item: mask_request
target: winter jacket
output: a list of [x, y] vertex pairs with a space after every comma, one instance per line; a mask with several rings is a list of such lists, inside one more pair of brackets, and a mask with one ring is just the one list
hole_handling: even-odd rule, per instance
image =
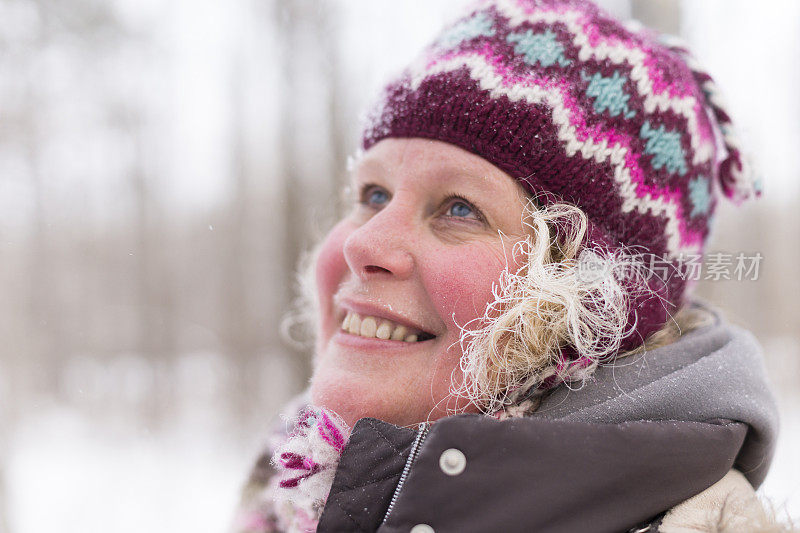
[[716, 529], [686, 529], [693, 521], [704, 524], [719, 518], [718, 512], [732, 494], [750, 498], [766, 476], [773, 453], [777, 431], [777, 410], [765, 376], [760, 347], [749, 332], [725, 322], [717, 311], [698, 301], [693, 303], [714, 313], [714, 323], [685, 334], [675, 343], [601, 366], [579, 391], [565, 385], [552, 391], [531, 416], [502, 420], [475, 414], [457, 415], [419, 426], [416, 431], [370, 418], [358, 420], [340, 459], [317, 531], [442, 533], [447, 532], [535, 531], [539, 532], [712, 531]]

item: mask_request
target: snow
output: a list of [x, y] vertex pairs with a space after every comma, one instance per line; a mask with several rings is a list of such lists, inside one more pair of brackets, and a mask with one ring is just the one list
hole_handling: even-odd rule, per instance
[[238, 490], [253, 459], [253, 453], [229, 436], [212, 431], [208, 423], [186, 422], [159, 433], [129, 427], [122, 431], [110, 432], [103, 422], [77, 411], [52, 405], [40, 410], [18, 427], [11, 437], [7, 477], [8, 519], [10, 530], [15, 533], [64, 532], [173, 532], [177, 531], [214, 532], [225, 531], [237, 498]]

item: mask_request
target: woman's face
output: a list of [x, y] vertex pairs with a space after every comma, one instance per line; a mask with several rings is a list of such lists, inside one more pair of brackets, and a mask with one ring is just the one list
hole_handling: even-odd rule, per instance
[[492, 298], [492, 287], [506, 267], [517, 270], [511, 254], [513, 244], [523, 236], [522, 215], [526, 194], [515, 180], [482, 158], [448, 143], [417, 138], [381, 140], [365, 153], [353, 172], [354, 205], [350, 213], [332, 229], [323, 242], [316, 268], [320, 315], [312, 389], [312, 402], [336, 411], [350, 425], [369, 415], [401, 426], [446, 416], [454, 408], [476, 409], [464, 400], [449, 396], [450, 379], [460, 380], [460, 327], [482, 316]]

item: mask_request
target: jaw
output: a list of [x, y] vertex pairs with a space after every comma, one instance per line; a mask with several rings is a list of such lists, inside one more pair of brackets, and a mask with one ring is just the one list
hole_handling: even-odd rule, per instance
[[[401, 426], [409, 425], [428, 420], [434, 420], [458, 412], [479, 412], [466, 398], [450, 396], [451, 377], [459, 385], [460, 375], [459, 361], [461, 353], [457, 325], [443, 325], [441, 334], [433, 339], [416, 343], [391, 342], [400, 346], [396, 351], [350, 346], [336, 341], [341, 325], [335, 321], [332, 303], [319, 322], [321, 334], [317, 336], [314, 358], [314, 372], [311, 382], [312, 403], [333, 410], [352, 426], [359, 418], [372, 417]], [[366, 340], [356, 336], [354, 342]], [[373, 338], [372, 343], [377, 344], [378, 340]]]

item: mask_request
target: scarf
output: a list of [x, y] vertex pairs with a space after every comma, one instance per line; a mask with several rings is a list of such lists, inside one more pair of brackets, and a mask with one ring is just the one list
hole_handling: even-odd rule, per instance
[[[268, 452], [263, 455], [248, 485], [251, 489], [234, 520], [234, 531], [242, 533], [306, 533], [315, 531], [326, 502], [340, 457], [350, 435], [350, 427], [333, 411], [306, 403], [295, 416], [285, 418], [286, 425], [294, 426], [281, 437], [279, 428], [277, 428], [269, 461], [265, 460]], [[272, 469], [272, 472], [258, 472], [261, 468]]]

